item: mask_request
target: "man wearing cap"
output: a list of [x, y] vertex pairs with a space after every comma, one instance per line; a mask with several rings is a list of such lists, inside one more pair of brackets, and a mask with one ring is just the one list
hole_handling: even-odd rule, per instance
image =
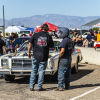
[[91, 42], [88, 43], [91, 44], [92, 42], [92, 47], [94, 47], [97, 43], [98, 45], [97, 40], [97, 31], [94, 31], [94, 37], [91, 41]]
[[53, 34], [51, 35], [53, 39], [59, 38], [58, 37], [56, 33], [55, 35], [55, 30], [53, 30]]
[[59, 56], [59, 61], [60, 59], [59, 63], [58, 76], [58, 87], [55, 89], [53, 90], [58, 91], [63, 91], [64, 89], [64, 82], [65, 84], [65, 89], [69, 89], [71, 77], [71, 59], [72, 61], [71, 55], [74, 50], [73, 42], [71, 40], [68, 36], [69, 34], [69, 29], [64, 27], [58, 30], [61, 32], [60, 38], [64, 38], [63, 39], [60, 46], [61, 48], [61, 50]]
[[74, 35], [72, 30], [71, 29], [68, 37], [71, 39], [72, 39]]
[[84, 42], [84, 46], [88, 39], [88, 47], [92, 47], [92, 43], [90, 43], [91, 41], [94, 37], [92, 29], [90, 29], [89, 32], [91, 34], [88, 34], [85, 41]]
[[42, 88], [42, 86], [44, 79], [45, 70], [47, 66], [47, 62], [49, 53], [49, 48], [52, 48], [54, 45], [52, 38], [48, 33], [48, 31], [49, 29], [47, 24], [43, 24], [43, 26], [41, 28], [42, 31], [37, 33], [32, 36], [29, 42], [28, 51], [28, 56], [30, 60], [31, 58], [31, 49], [33, 45], [33, 52], [32, 65], [32, 69], [30, 79], [30, 90], [33, 91], [34, 89], [34, 88], [36, 77], [38, 71], [39, 69], [38, 83], [37, 87], [37, 91], [41, 91], [46, 90]]
[[75, 38], [78, 34], [78, 32], [76, 28], [74, 31], [74, 36]]

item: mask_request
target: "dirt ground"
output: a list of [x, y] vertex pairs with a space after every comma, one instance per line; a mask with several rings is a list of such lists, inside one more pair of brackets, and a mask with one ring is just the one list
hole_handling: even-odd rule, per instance
[[26, 78], [20, 77], [16, 77], [16, 79], [15, 80], [11, 82], [7, 82], [3, 79], [0, 79], [0, 100], [100, 100], [100, 66], [94, 65], [83, 64], [79, 64], [79, 72], [76, 74], [72, 74], [72, 76], [70, 90], [60, 91], [53, 91], [53, 89], [57, 87], [57, 82], [52, 82], [50, 78], [49, 77], [45, 77], [45, 81], [43, 87], [47, 89], [46, 91], [42, 91], [40, 92], [36, 91], [37, 85], [36, 83], [35, 87], [35, 91], [30, 91], [29, 88], [29, 82]]

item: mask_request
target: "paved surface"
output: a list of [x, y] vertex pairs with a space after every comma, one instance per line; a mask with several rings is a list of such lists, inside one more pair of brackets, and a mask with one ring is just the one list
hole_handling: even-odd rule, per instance
[[46, 77], [45, 80], [45, 82], [43, 86], [45, 88], [47, 88], [47, 91], [37, 92], [36, 89], [37, 84], [35, 87], [35, 91], [30, 91], [29, 88], [29, 81], [25, 78], [20, 77], [16, 77], [15, 81], [11, 82], [5, 82], [5, 80], [4, 79], [0, 79], [0, 100], [100, 100], [100, 67], [95, 65], [91, 65], [81, 64], [79, 66], [79, 72], [76, 74], [72, 74], [72, 77], [70, 90], [62, 91], [53, 91], [54, 88], [57, 87], [57, 82], [51, 82], [51, 81], [50, 77]]

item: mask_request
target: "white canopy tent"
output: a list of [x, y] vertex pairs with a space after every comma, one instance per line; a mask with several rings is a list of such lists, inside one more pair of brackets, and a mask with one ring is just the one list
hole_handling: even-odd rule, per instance
[[94, 20], [90, 22], [83, 25], [82, 26], [95, 27], [100, 27], [100, 18], [95, 20]]
[[6, 31], [4, 32], [10, 32], [8, 33], [15, 32], [19, 32], [26, 29], [26, 28], [19, 26], [10, 26], [4, 30]]

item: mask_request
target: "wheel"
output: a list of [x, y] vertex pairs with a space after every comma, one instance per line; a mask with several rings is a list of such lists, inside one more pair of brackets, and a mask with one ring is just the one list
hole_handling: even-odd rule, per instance
[[15, 75], [4, 75], [4, 79], [7, 81], [13, 81], [15, 79]]
[[77, 73], [78, 71], [78, 59], [77, 61], [73, 68], [72, 69], [72, 73]]
[[51, 75], [51, 79], [53, 82], [57, 82], [58, 72], [58, 71], [53, 75]]

